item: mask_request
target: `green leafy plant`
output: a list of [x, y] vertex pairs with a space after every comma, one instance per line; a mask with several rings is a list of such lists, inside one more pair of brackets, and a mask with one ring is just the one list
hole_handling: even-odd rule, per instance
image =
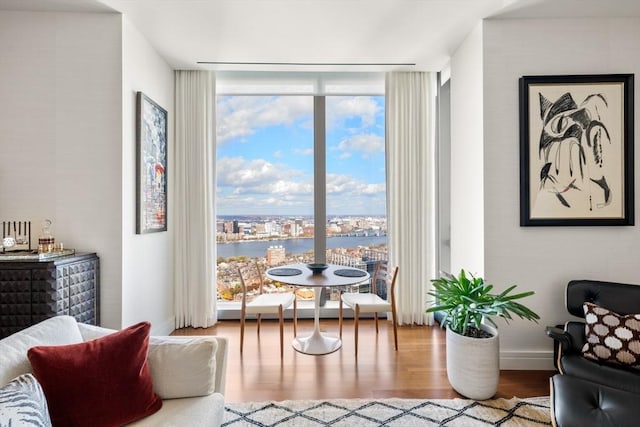
[[427, 312], [443, 312], [444, 316], [441, 322], [442, 327], [448, 326], [451, 330], [461, 335], [472, 336], [471, 329], [479, 330], [482, 322], [485, 319], [497, 328], [497, 326], [491, 317], [501, 317], [508, 321], [512, 319], [512, 314], [524, 319], [536, 321], [540, 318], [534, 311], [515, 301], [535, 294], [531, 291], [510, 295], [517, 285], [511, 286], [499, 294], [491, 294], [494, 285], [487, 284], [483, 278], [467, 275], [463, 269], [457, 277], [449, 273], [443, 273], [443, 277], [433, 280], [433, 289], [427, 294], [434, 297], [436, 305], [428, 309]]

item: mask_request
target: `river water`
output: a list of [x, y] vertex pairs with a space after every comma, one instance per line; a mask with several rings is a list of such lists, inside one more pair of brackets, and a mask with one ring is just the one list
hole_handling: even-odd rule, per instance
[[[266, 256], [267, 250], [270, 246], [284, 246], [286, 254], [301, 254], [313, 250], [313, 238], [299, 238], [295, 239], [249, 241], [226, 243], [217, 243], [217, 257], [227, 258], [237, 256], [246, 256], [252, 258]], [[363, 236], [359, 237], [351, 236], [336, 236], [327, 239], [327, 249], [344, 248], [351, 248], [359, 246], [370, 246], [386, 244], [387, 240], [387, 236]]]

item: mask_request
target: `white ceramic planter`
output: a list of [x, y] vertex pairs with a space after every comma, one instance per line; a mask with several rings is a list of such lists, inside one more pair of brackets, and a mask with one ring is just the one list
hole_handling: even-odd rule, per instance
[[485, 400], [494, 396], [497, 390], [499, 378], [499, 339], [498, 332], [495, 328], [482, 324], [483, 329], [494, 335], [492, 338], [471, 338], [460, 335], [447, 328], [446, 335], [447, 376], [452, 387], [459, 393], [468, 398], [476, 400]]

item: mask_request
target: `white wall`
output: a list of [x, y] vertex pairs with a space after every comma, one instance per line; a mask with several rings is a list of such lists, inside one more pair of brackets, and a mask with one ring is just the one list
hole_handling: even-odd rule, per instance
[[122, 235], [121, 163], [122, 159], [121, 22], [120, 15], [106, 14], [10, 12], [1, 11], [0, 19], [0, 220], [32, 220], [32, 238], [37, 242], [40, 222], [46, 217], [53, 221], [52, 232], [57, 241], [77, 250], [98, 252], [101, 262], [101, 309], [102, 325], [119, 328], [121, 319]]
[[[135, 92], [142, 91], [168, 110], [170, 143], [173, 139], [173, 72], [137, 31], [119, 14], [4, 12], [0, 13], [0, 174], [0, 220], [29, 220], [33, 222], [32, 235], [36, 242], [41, 221], [45, 218], [52, 219], [55, 239], [79, 251], [95, 251], [101, 258], [101, 324], [106, 327], [119, 328], [143, 320], [151, 321], [153, 334], [166, 334], [174, 329], [173, 309], [172, 224], [169, 216], [169, 232], [135, 235], [135, 185], [136, 179]], [[173, 169], [170, 162], [168, 170], [170, 175]]]
[[469, 272], [479, 275], [484, 275], [484, 190], [483, 167], [484, 162], [483, 149], [483, 92], [482, 51], [483, 47], [482, 34], [482, 24], [478, 24], [462, 43], [453, 56], [451, 62], [451, 189], [451, 270], [456, 273], [462, 268]]
[[[564, 290], [568, 280], [583, 278], [638, 283], [637, 260], [640, 249], [640, 230], [636, 227], [519, 227], [519, 161], [518, 78], [524, 75], [631, 73], [640, 74], [640, 19], [567, 19], [563, 20], [489, 20], [484, 22], [483, 55], [484, 127], [485, 277], [497, 285], [518, 284], [520, 289], [537, 291], [526, 303], [542, 317], [539, 324], [517, 320], [507, 326], [501, 325], [501, 369], [549, 369], [552, 365], [552, 341], [544, 335], [544, 326], [563, 323], [568, 316], [564, 307]], [[636, 154], [635, 168], [636, 172], [635, 186], [638, 187], [638, 163]], [[640, 142], [637, 125], [634, 138]], [[635, 123], [639, 116], [636, 102]], [[636, 81], [635, 100], [639, 98]], [[637, 207], [634, 222], [638, 223]], [[459, 83], [452, 78], [452, 86]], [[452, 200], [459, 196], [452, 194]]]
[[[173, 134], [174, 76], [173, 71], [125, 16], [123, 20], [123, 126], [122, 145], [123, 183], [122, 190], [123, 294], [123, 325], [129, 325], [144, 320], [152, 322], [152, 334], [167, 334], [173, 331], [174, 327], [172, 242], [173, 236], [172, 215], [168, 215], [168, 231], [164, 232], [136, 235], [136, 187], [136, 135], [135, 131], [136, 91], [142, 91], [168, 112], [169, 158], [168, 169], [170, 186], [172, 182]], [[173, 204], [172, 188], [169, 188], [169, 205]]]

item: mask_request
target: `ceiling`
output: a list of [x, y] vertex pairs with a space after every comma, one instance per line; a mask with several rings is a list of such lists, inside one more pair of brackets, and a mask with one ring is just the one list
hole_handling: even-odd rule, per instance
[[[402, 69], [413, 70], [441, 70], [446, 66], [451, 55], [468, 34], [482, 19], [572, 17], [621, 17], [640, 16], [640, 1], [635, 0], [292, 0], [0, 0], [0, 10], [61, 11], [108, 13], [119, 12], [140, 31], [174, 69], [317, 71], [382, 71]], [[231, 64], [199, 64], [199, 62], [214, 62]]]

